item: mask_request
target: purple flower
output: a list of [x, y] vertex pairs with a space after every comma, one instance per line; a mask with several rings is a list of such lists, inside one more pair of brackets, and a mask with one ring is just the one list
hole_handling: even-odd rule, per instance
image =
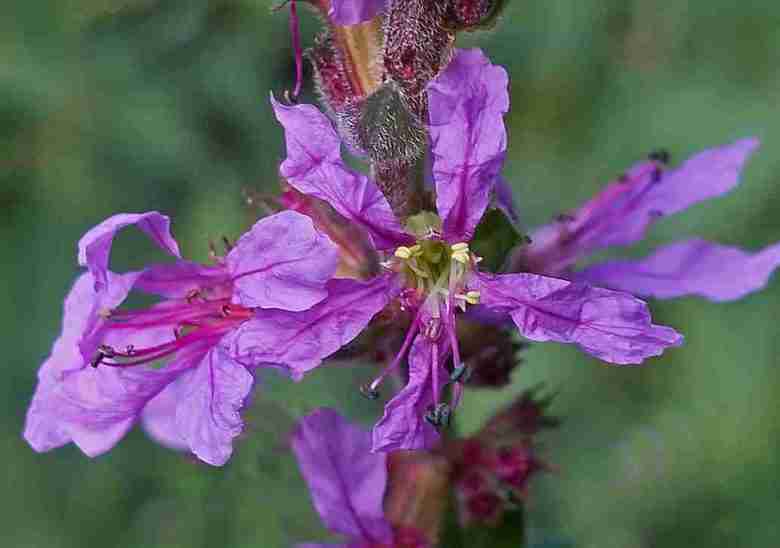
[[[335, 411], [328, 409], [318, 409], [300, 421], [292, 437], [292, 447], [298, 461], [302, 474], [309, 488], [314, 505], [328, 529], [345, 536], [348, 540], [344, 546], [366, 548], [376, 546], [393, 545], [393, 530], [384, 517], [383, 502], [387, 481], [386, 455], [382, 453], [371, 453], [371, 434], [348, 423]], [[330, 546], [323, 544], [306, 544], [307, 547]]]
[[[243, 429], [240, 411], [252, 389], [254, 368], [261, 365], [275, 366], [294, 374], [294, 369], [335, 351], [349, 336], [349, 325], [316, 339], [316, 327], [307, 332], [308, 339], [292, 352], [282, 353], [279, 349], [291, 339], [287, 324], [277, 324], [267, 318], [281, 316], [288, 322], [308, 321], [312, 314], [321, 313], [327, 295], [340, 293], [350, 280], [331, 280], [338, 264], [338, 251], [328, 238], [316, 230], [308, 217], [294, 212], [283, 212], [257, 222], [215, 266], [206, 266], [183, 260], [169, 229], [169, 219], [157, 212], [115, 215], [89, 231], [79, 242], [79, 264], [87, 269], [76, 281], [65, 301], [62, 333], [38, 373], [39, 382], [27, 415], [24, 437], [36, 451], [47, 451], [72, 441], [86, 454], [93, 457], [111, 449], [139, 418], [152, 436], [165, 445], [189, 449], [208, 464], [223, 465], [232, 453], [232, 441]], [[171, 263], [151, 265], [139, 271], [118, 274], [109, 270], [109, 255], [114, 235], [124, 227], [136, 225], [175, 260]], [[132, 290], [158, 295], [161, 301], [145, 309], [118, 309]], [[260, 324], [263, 338], [252, 340]]]
[[694, 238], [662, 246], [648, 257], [637, 260], [613, 260], [597, 263], [580, 270], [576, 269], [577, 263], [592, 253], [608, 247], [628, 245], [640, 240], [649, 226], [659, 218], [679, 212], [701, 201], [725, 194], [738, 185], [740, 172], [748, 158], [759, 146], [757, 139], [744, 139], [728, 145], [706, 150], [694, 156], [675, 169], [666, 170], [661, 158], [655, 155], [648, 161], [636, 165], [574, 213], [561, 216], [557, 222], [539, 228], [532, 236], [532, 243], [518, 252], [512, 261], [517, 269], [581, 281], [650, 297], [663, 298], [697, 295], [716, 301], [734, 300], [765, 287], [772, 273], [780, 264], [780, 244], [775, 244], [755, 253]]
[[[502, 119], [509, 107], [506, 71], [491, 64], [479, 50], [459, 51], [446, 70], [428, 86], [430, 139], [438, 215], [428, 211], [412, 217], [402, 228], [372, 180], [348, 168], [341, 158], [339, 138], [327, 118], [311, 105], [285, 106], [273, 101], [274, 110], [286, 133], [287, 156], [279, 172], [297, 190], [327, 201], [342, 215], [367, 231], [378, 252], [385, 252], [384, 273], [368, 283], [410, 311], [412, 320], [401, 350], [382, 375], [367, 388], [372, 394], [385, 376], [396, 370], [408, 352], [409, 377], [407, 386], [390, 401], [373, 434], [373, 450], [414, 449], [428, 447], [436, 438], [435, 426], [446, 422], [451, 408], [442, 402], [441, 392], [445, 385], [452, 385], [452, 400], [456, 405], [461, 395], [463, 369], [456, 334], [456, 313], [473, 305], [513, 320], [521, 334], [532, 340], [572, 343], [600, 359], [617, 364], [636, 364], [682, 342], [682, 337], [672, 329], [652, 324], [646, 303], [628, 294], [537, 274], [493, 275], [479, 271], [479, 258], [471, 250], [468, 243], [495, 193], [506, 150], [506, 133]], [[355, 301], [368, 315], [380, 311], [381, 298], [371, 303]], [[505, 189], [499, 186], [497, 201], [505, 203]], [[452, 367], [445, 368], [451, 356]]]
[[371, 434], [349, 423], [335, 411], [322, 407], [300, 420], [291, 440], [292, 448], [310, 492], [314, 506], [328, 529], [346, 537], [346, 542], [338, 545], [313, 543], [299, 544], [299, 548], [322, 548], [339, 546], [345, 548], [427, 548], [430, 544], [421, 531], [414, 526], [405, 524], [395, 527], [386, 518], [384, 510], [388, 480], [387, 454], [371, 452]]

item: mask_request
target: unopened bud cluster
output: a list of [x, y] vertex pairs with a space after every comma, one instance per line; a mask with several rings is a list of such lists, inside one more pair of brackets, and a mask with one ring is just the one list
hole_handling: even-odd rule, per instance
[[536, 453], [534, 437], [540, 430], [558, 425], [556, 419], [544, 415], [544, 410], [550, 400], [536, 400], [531, 392], [527, 392], [509, 407], [492, 418], [477, 435], [455, 443], [451, 456], [454, 473], [454, 486], [461, 523], [465, 525], [476, 523], [497, 524], [507, 510], [517, 507], [525, 497], [529, 481], [534, 474], [548, 468]]
[[504, 4], [504, 0], [389, 0], [379, 19], [349, 26], [339, 26], [329, 19], [329, 24], [306, 54], [312, 64], [316, 90], [326, 110], [335, 121], [342, 138], [356, 153], [366, 156], [371, 162], [372, 174], [398, 215], [404, 218], [422, 206], [421, 189], [417, 165], [423, 155], [426, 142], [427, 102], [426, 87], [446, 66], [452, 55], [456, 32], [483, 28], [491, 23]]

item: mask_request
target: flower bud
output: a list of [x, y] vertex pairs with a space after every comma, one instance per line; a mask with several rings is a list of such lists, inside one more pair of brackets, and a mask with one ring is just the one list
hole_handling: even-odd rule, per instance
[[385, 502], [385, 516], [397, 531], [417, 531], [433, 546], [437, 545], [442, 522], [447, 505], [450, 474], [450, 465], [445, 457], [431, 453], [407, 451], [399, 451], [388, 455], [388, 487]]
[[526, 392], [519, 400], [494, 417], [475, 435], [466, 439], [453, 441], [444, 448], [452, 465], [455, 494], [461, 523], [465, 526], [474, 523], [496, 525], [507, 510], [512, 510], [525, 495], [530, 478], [537, 472], [549, 468], [537, 457], [533, 443], [533, 435], [542, 428], [554, 425], [556, 421], [542, 414], [549, 400], [538, 402], [534, 400], [532, 392]]
[[471, 31], [489, 27], [493, 25], [497, 17], [505, 6], [507, 2], [506, 0], [449, 0], [445, 14], [445, 27], [449, 29]]
[[473, 386], [501, 388], [509, 383], [511, 372], [523, 362], [517, 354], [526, 346], [513, 340], [511, 333], [501, 327], [467, 320], [460, 318], [458, 322], [458, 338], [463, 361], [468, 365], [470, 372], [468, 384]]
[[398, 85], [405, 95], [416, 96], [424, 92], [426, 86], [446, 65], [452, 52], [454, 33], [444, 27], [447, 2], [439, 0], [389, 0], [384, 21], [384, 29], [385, 41], [383, 55], [383, 60], [386, 76]]
[[331, 114], [340, 112], [346, 104], [362, 99], [360, 92], [355, 87], [349, 77], [343, 54], [335, 45], [331, 32], [326, 31], [316, 37], [313, 47], [306, 51], [306, 55], [313, 67], [315, 84], [315, 88], [320, 97], [322, 103]]

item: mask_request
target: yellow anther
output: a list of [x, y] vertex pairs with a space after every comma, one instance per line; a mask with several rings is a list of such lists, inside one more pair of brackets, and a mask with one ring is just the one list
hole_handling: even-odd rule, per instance
[[400, 259], [407, 260], [411, 258], [413, 254], [411, 248], [404, 246], [400, 246], [395, 250], [394, 255]]
[[469, 304], [474, 305], [479, 304], [480, 300], [480, 291], [468, 291], [465, 295], [465, 301]]
[[471, 256], [468, 243], [462, 242], [451, 245], [452, 259], [463, 264], [467, 264], [471, 261]]
[[411, 247], [401, 246], [396, 249], [394, 253], [395, 256], [403, 260], [408, 260], [414, 257], [419, 257], [422, 253], [422, 247], [418, 244], [416, 244]]

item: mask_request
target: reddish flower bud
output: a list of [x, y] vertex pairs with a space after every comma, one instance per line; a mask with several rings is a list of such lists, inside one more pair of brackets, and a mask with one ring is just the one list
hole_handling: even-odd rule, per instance
[[497, 16], [506, 4], [506, 0], [450, 0], [447, 6], [445, 17], [445, 27], [449, 29], [470, 31], [493, 26]]
[[497, 454], [497, 461], [494, 471], [499, 479], [516, 487], [520, 487], [524, 486], [534, 469], [534, 457], [529, 447], [521, 445], [513, 447], [505, 447], [500, 449]]
[[504, 328], [492, 325], [488, 325], [460, 318], [458, 322], [458, 339], [461, 345], [460, 349], [463, 361], [468, 365], [470, 373], [468, 383], [473, 386], [498, 388], [509, 384], [512, 371], [522, 363], [522, 359], [518, 355], [527, 345], [514, 341], [511, 333]]
[[487, 492], [483, 492], [468, 498], [466, 502], [467, 521], [478, 521], [490, 523], [497, 523], [504, 511], [504, 502], [502, 498], [495, 494]]
[[453, 477], [461, 522], [466, 525], [474, 521], [496, 525], [506, 510], [515, 507], [524, 495], [530, 479], [536, 472], [550, 468], [535, 455], [532, 436], [542, 428], [553, 424], [554, 420], [543, 416], [543, 411], [549, 400], [541, 403], [534, 400], [531, 392], [527, 392], [518, 401], [496, 416], [476, 435], [468, 439], [452, 442], [444, 449], [453, 464]]
[[514, 402], [493, 417], [483, 429], [484, 435], [495, 439], [510, 438], [529, 438], [543, 429], [556, 427], [561, 422], [556, 418], [545, 415], [545, 410], [552, 400], [551, 396], [540, 400], [535, 398], [535, 390], [530, 390], [525, 392]]
[[317, 37], [313, 47], [306, 51], [306, 55], [312, 64], [314, 72], [315, 88], [319, 95], [323, 104], [332, 114], [341, 111], [346, 104], [362, 99], [362, 96], [350, 80], [343, 54], [336, 46], [330, 32], [326, 31]]
[[408, 544], [412, 546], [420, 546], [419, 541], [420, 537], [415, 538], [411, 533], [415, 532], [425, 539], [433, 546], [437, 545], [441, 525], [446, 507], [450, 482], [450, 465], [445, 457], [429, 453], [406, 451], [400, 451], [388, 455], [388, 485], [385, 503], [385, 517], [396, 529], [396, 544], [402, 532], [406, 532], [406, 538], [414, 540], [419, 544]]
[[389, 0], [384, 23], [385, 41], [383, 55], [383, 62], [387, 77], [395, 82], [406, 95], [417, 96], [423, 92], [427, 84], [431, 80], [446, 66], [452, 51], [454, 33], [444, 27], [447, 3], [439, 0]]
[[479, 471], [475, 469], [470, 469], [459, 478], [457, 485], [458, 490], [462, 493], [468, 496], [483, 492], [490, 490], [490, 485], [486, 477]]

